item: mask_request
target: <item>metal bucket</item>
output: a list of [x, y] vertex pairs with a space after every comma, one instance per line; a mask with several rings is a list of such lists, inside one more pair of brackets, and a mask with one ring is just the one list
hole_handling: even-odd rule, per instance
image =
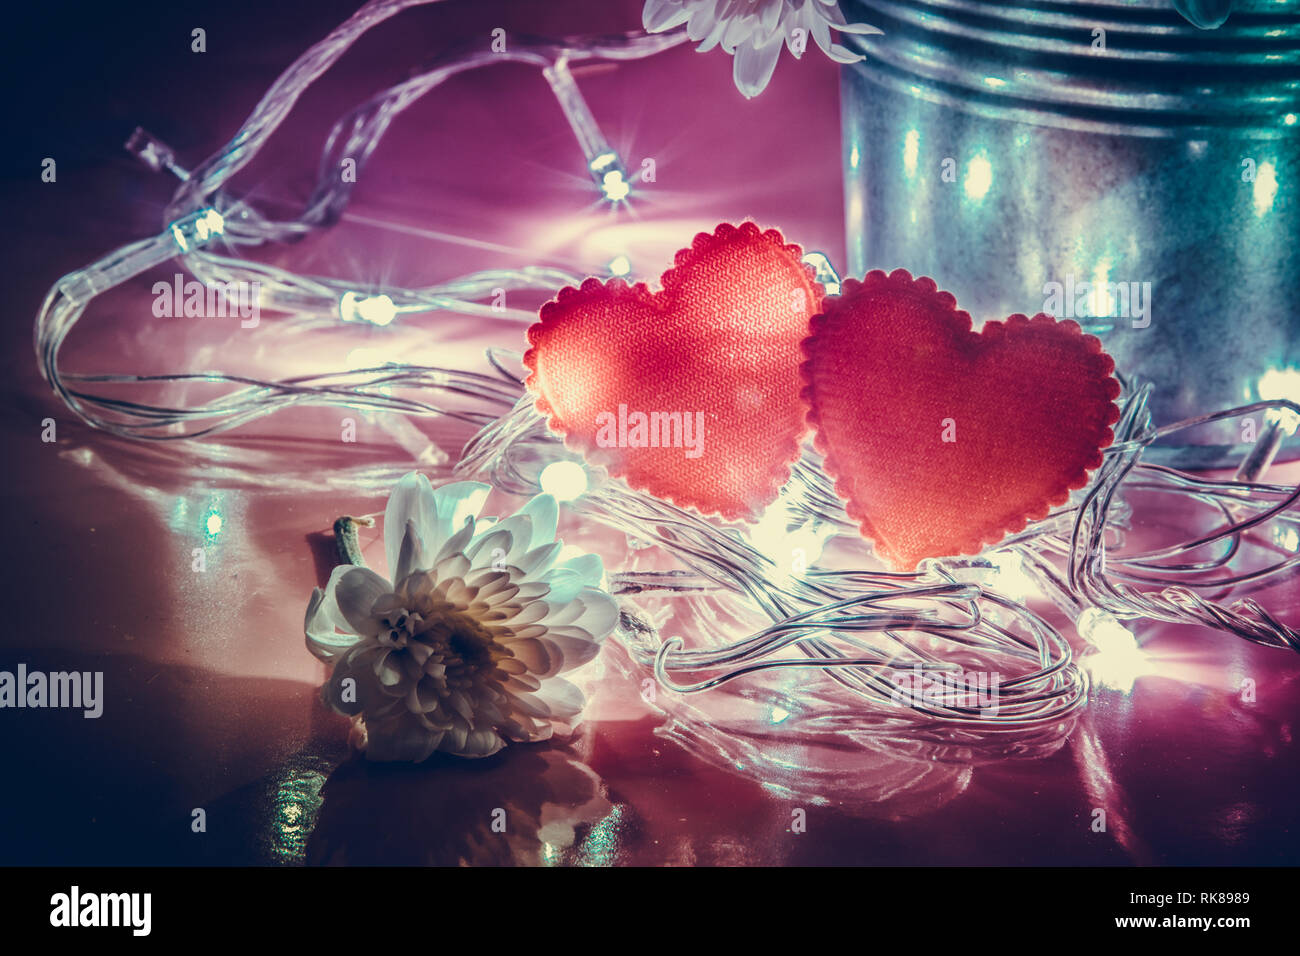
[[[1300, 3], [1239, 0], [1224, 27], [1202, 31], [1181, 18], [1167, 0], [1042, 0], [845, 0], [846, 18], [880, 27], [886, 35], [850, 40], [866, 61], [843, 69], [842, 100], [849, 266], [852, 274], [900, 267], [931, 276], [979, 321], [1042, 310], [1073, 319], [1101, 338], [1124, 376], [1154, 383], [1153, 414], [1163, 424], [1265, 398], [1300, 396], [1300, 256], [1294, 250], [1300, 226]], [[1196, 443], [1166, 452], [1164, 460], [1193, 468], [1231, 464], [1241, 458], [1242, 422], [1226, 422], [1191, 433]]]

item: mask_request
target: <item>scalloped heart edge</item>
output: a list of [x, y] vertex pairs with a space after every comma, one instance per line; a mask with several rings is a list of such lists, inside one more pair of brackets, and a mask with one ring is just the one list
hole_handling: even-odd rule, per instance
[[[661, 274], [659, 291], [653, 293], [644, 280], [630, 285], [623, 279], [589, 277], [577, 287], [566, 286], [540, 308], [538, 321], [529, 327], [527, 337], [529, 345], [521, 363], [529, 370], [523, 385], [533, 394], [535, 408], [543, 416], [550, 431], [561, 438], [564, 447], [587, 461], [586, 452], [563, 427], [555, 410], [537, 388], [537, 345], [535, 333], [567, 320], [574, 308], [610, 294], [618, 296], [629, 295], [641, 304], [658, 309], [661, 295], [681, 287], [680, 274], [693, 257], [710, 251], [739, 236], [764, 239], [789, 256], [800, 265], [812, 288], [819, 307], [826, 301], [825, 287], [816, 280], [816, 269], [802, 261], [803, 250], [800, 245], [786, 242], [781, 232], [774, 228], [763, 229], [747, 218], [738, 225], [725, 222], [718, 224], [712, 233], [702, 231], [696, 234], [690, 246], [677, 250], [671, 267]], [[640, 488], [630, 485], [623, 470], [597, 464], [610, 475], [623, 481], [635, 490], [644, 492], [683, 510], [689, 509], [705, 517], [716, 517], [726, 522], [752, 521], [777, 498], [792, 474], [792, 466], [800, 457], [803, 443], [809, 432], [805, 417], [805, 427], [783, 443], [784, 450], [769, 471], [767, 485], [761, 497], [762, 504], [752, 508], [739, 507], [706, 512], [691, 502], [682, 502], [671, 494], [650, 485]]]
[[[1087, 485], [1091, 475], [1103, 462], [1102, 451], [1115, 441], [1112, 426], [1121, 415], [1114, 400], [1122, 390], [1114, 376], [1115, 364], [1097, 337], [1085, 334], [1076, 321], [1060, 320], [1044, 312], [1031, 318], [1019, 312], [1004, 320], [988, 322], [976, 333], [969, 312], [958, 309], [955, 295], [942, 289], [928, 276], [914, 278], [908, 270], [899, 268], [887, 274], [882, 270], [872, 270], [861, 280], [850, 278], [843, 281], [840, 294], [823, 298], [821, 312], [810, 319], [809, 333], [800, 345], [804, 358], [799, 367], [801, 382], [800, 397], [807, 409], [806, 420], [813, 433], [814, 449], [823, 456], [823, 465], [848, 515], [879, 557], [896, 569], [912, 571], [923, 561], [974, 555], [1037, 522], [1046, 518], [1053, 508], [1068, 502], [1071, 492]], [[923, 557], [908, 568], [895, 561], [880, 541], [864, 511], [852, 499], [845, 484], [846, 472], [827, 443], [816, 404], [811, 376], [812, 354], [821, 331], [847, 309], [854, 298], [866, 291], [899, 287], [922, 291], [946, 308], [946, 313], [961, 330], [981, 340], [992, 331], [991, 341], [1004, 336], [1007, 330], [1036, 323], [1050, 324], [1079, 337], [1097, 364], [1097, 371], [1111, 383], [1106, 427], [1092, 459], [1041, 502], [995, 528], [966, 537], [952, 554]]]

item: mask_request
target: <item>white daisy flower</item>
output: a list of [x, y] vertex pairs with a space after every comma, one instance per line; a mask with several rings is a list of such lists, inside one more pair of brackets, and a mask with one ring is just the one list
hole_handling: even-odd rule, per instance
[[359, 743], [370, 760], [421, 762], [437, 751], [472, 757], [493, 755], [509, 741], [540, 741], [579, 715], [585, 702], [579, 689], [559, 675], [592, 660], [619, 617], [615, 602], [599, 585], [605, 572], [599, 556], [585, 554], [557, 562], [562, 543], [555, 541], [559, 508], [551, 495], [537, 495], [514, 515], [500, 521], [478, 517], [490, 488], [478, 482], [459, 482], [434, 490], [426, 477], [412, 472], [401, 479], [389, 499], [384, 518], [385, 549], [392, 582], [367, 568], [345, 565], [335, 568], [324, 591], [315, 588], [304, 620], [309, 650], [334, 668], [321, 696], [334, 710], [355, 717]]
[[643, 25], [648, 32], [666, 31], [685, 24], [688, 38], [699, 43], [698, 51], [703, 52], [719, 46], [734, 57], [733, 77], [737, 87], [745, 97], [754, 97], [766, 87], [773, 73], [783, 42], [796, 58], [800, 58], [811, 38], [830, 59], [840, 63], [856, 63], [864, 58], [832, 40], [831, 30], [867, 35], [882, 33], [879, 29], [863, 24], [849, 24], [839, 8], [838, 0], [647, 0], [643, 9]]

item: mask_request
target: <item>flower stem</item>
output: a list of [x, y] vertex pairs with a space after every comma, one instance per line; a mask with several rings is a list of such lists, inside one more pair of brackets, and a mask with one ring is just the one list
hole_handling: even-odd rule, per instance
[[365, 561], [361, 553], [357, 528], [362, 525], [373, 526], [373, 519], [363, 518], [359, 519], [348, 516], [342, 516], [335, 520], [333, 527], [337, 551], [341, 563], [362, 567], [366, 567]]

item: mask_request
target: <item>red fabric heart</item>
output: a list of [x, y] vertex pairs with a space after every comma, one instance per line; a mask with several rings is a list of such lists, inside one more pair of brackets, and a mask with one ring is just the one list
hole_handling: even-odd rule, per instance
[[[785, 243], [780, 233], [748, 222], [697, 235], [691, 247], [677, 253], [674, 267], [661, 276], [662, 291], [652, 294], [644, 283], [587, 279], [579, 289], [566, 288], [540, 310], [540, 320], [527, 332], [531, 347], [523, 359], [537, 407], [568, 446], [640, 491], [731, 520], [754, 517], [779, 494], [807, 430], [799, 389], [800, 344], [824, 293], [811, 268], [801, 262], [801, 248]], [[636, 414], [680, 415], [681, 427], [668, 417], [653, 419], [638, 433]], [[638, 447], [640, 441], [658, 441], [659, 447]]]
[[826, 297], [822, 314], [813, 318], [801, 373], [816, 445], [849, 513], [885, 562], [910, 570], [923, 558], [975, 553], [1067, 501], [1070, 490], [1082, 487], [1114, 437], [1110, 427], [1118, 418], [1113, 360], [1073, 322], [1058, 322], [1046, 314], [987, 323], [979, 334], [971, 331], [971, 317], [931, 280], [900, 271], [869, 273], [862, 282], [847, 280], [840, 296]]

